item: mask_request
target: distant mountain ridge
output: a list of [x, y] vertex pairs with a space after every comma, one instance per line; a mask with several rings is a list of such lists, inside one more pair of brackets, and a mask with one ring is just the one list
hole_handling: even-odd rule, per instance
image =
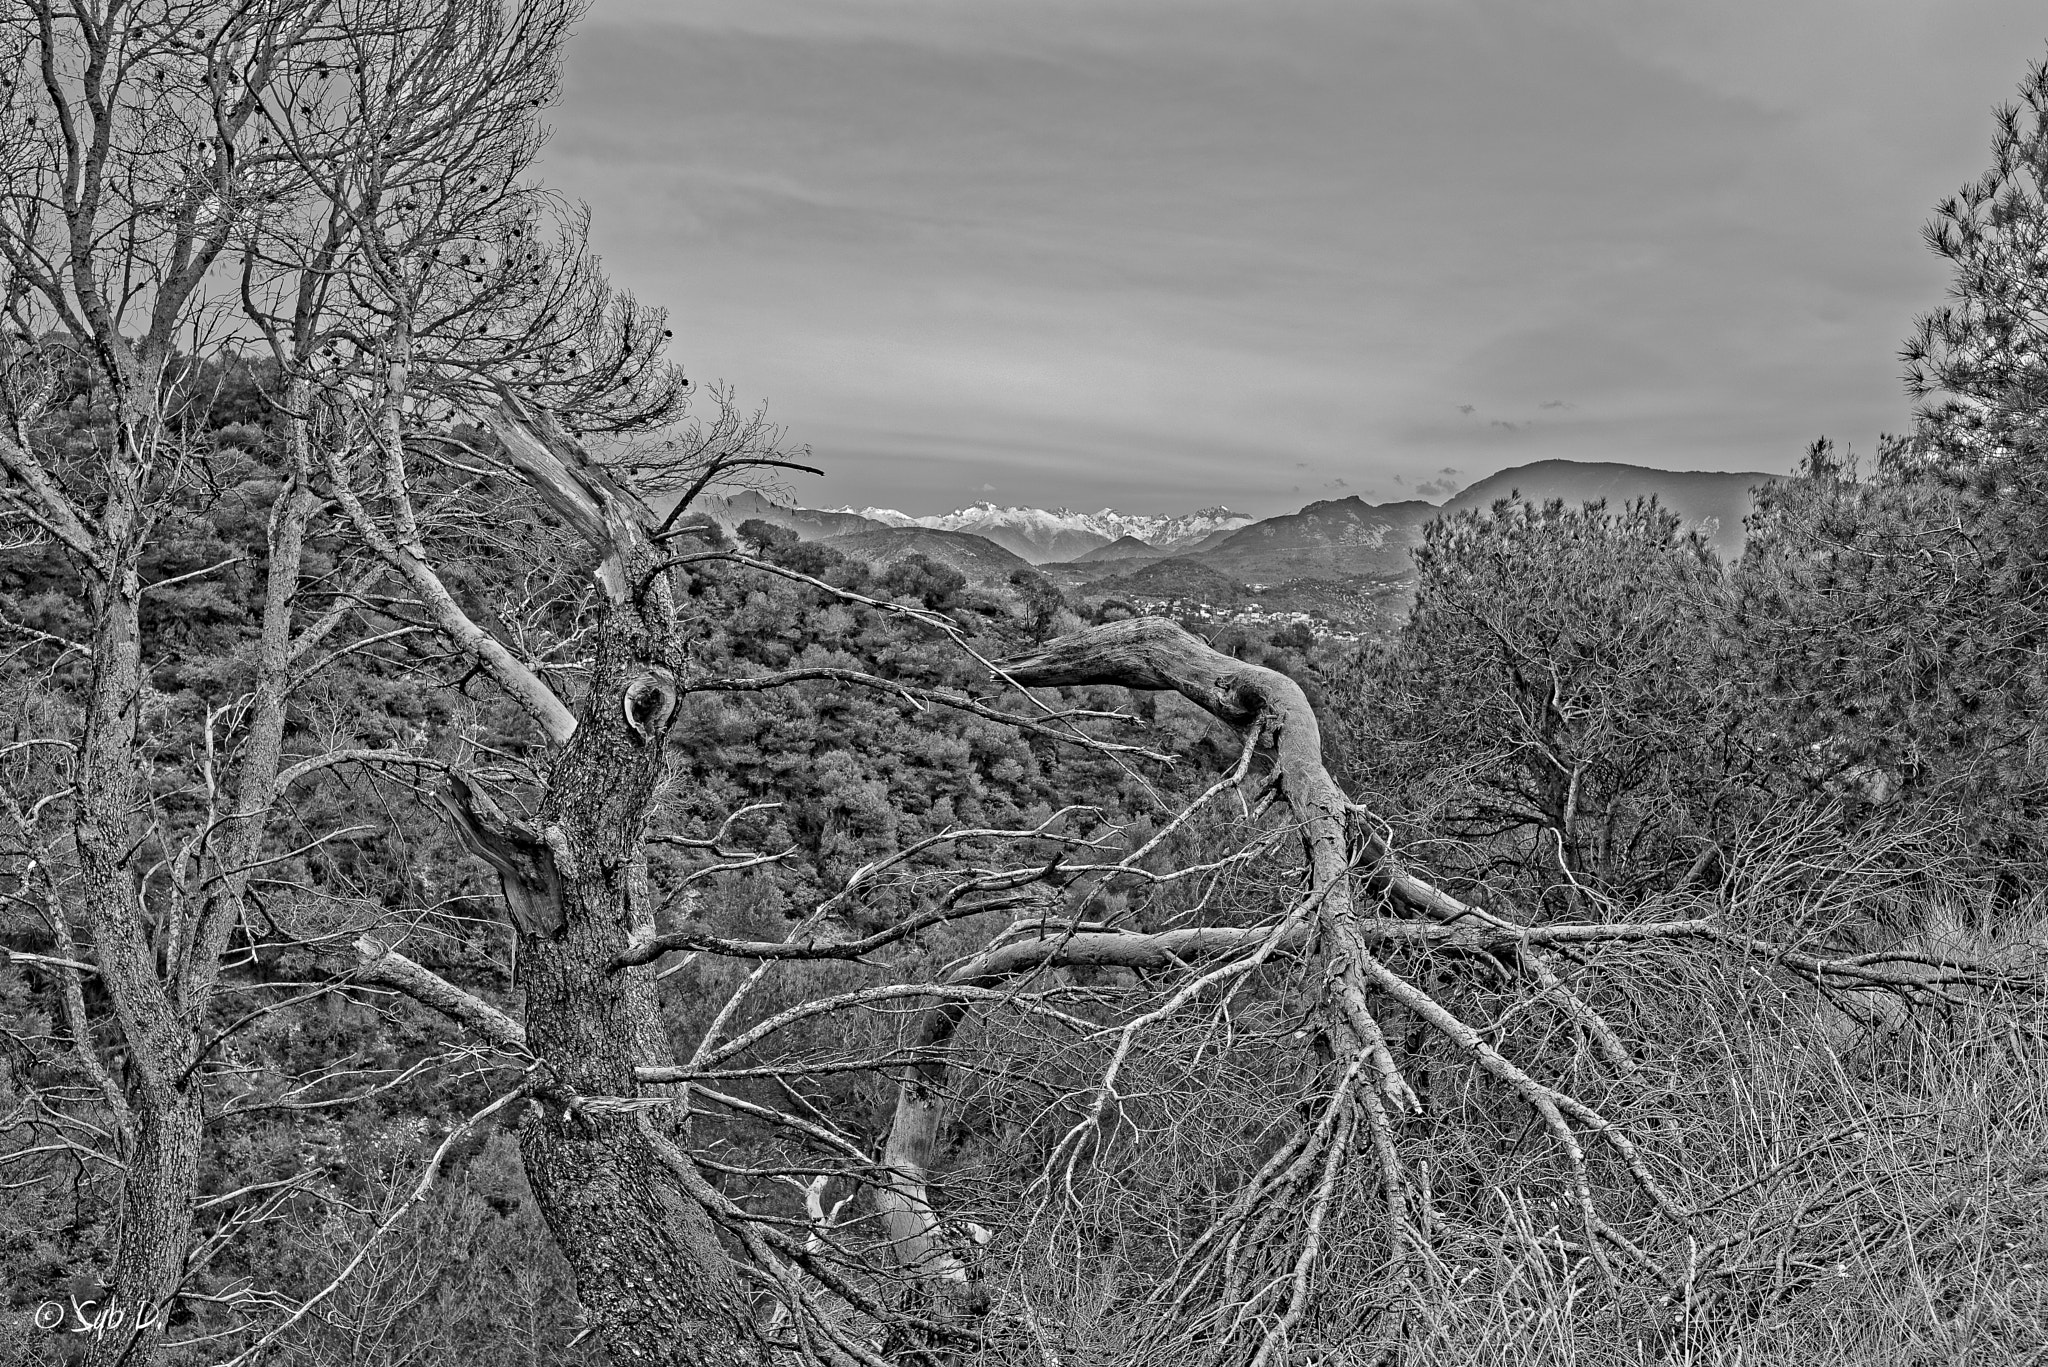
[[1701, 531], [1725, 561], [1739, 556], [1745, 540], [1744, 521], [1752, 509], [1754, 488], [1782, 477], [1758, 472], [1667, 471], [1616, 463], [1549, 460], [1505, 470], [1481, 480], [1458, 493], [1443, 506], [1446, 513], [1485, 507], [1517, 490], [1524, 499], [1539, 503], [1558, 497], [1573, 505], [1604, 498], [1611, 507], [1652, 495], [1686, 521], [1689, 529]]
[[1440, 506], [1414, 499], [1375, 506], [1357, 497], [1312, 503], [1296, 513], [1265, 519], [1190, 552], [1212, 567], [1246, 583], [1275, 583], [1299, 578], [1404, 575], [1411, 571], [1411, 556], [1428, 524], [1437, 517], [1486, 508], [1512, 494], [1538, 504], [1559, 498], [1572, 505], [1603, 498], [1612, 506], [1651, 496], [1680, 517], [1688, 529], [1700, 531], [1725, 560], [1740, 556], [1754, 489], [1778, 477], [1760, 472], [1666, 471], [1620, 464], [1549, 460], [1503, 470], [1463, 490]]
[[895, 527], [917, 526], [981, 536], [1035, 563], [1071, 560], [1127, 537], [1161, 550], [1177, 550], [1200, 541], [1218, 531], [1232, 531], [1251, 524], [1255, 519], [1221, 506], [1182, 515], [1132, 515], [1106, 509], [1091, 513], [1062, 508], [1003, 507], [990, 502], [982, 502], [945, 514], [915, 516], [887, 508], [841, 509], [836, 512]]
[[1389, 605], [1406, 599], [1401, 584], [1413, 578], [1412, 554], [1430, 520], [1491, 504], [1514, 493], [1531, 502], [1607, 500], [1611, 506], [1653, 495], [1729, 560], [1740, 555], [1754, 488], [1778, 477], [1760, 472], [1667, 471], [1622, 464], [1549, 460], [1500, 471], [1461, 491], [1441, 506], [1415, 499], [1377, 505], [1355, 497], [1310, 503], [1296, 512], [1258, 520], [1219, 506], [1180, 516], [1134, 516], [1105, 509], [1095, 513], [977, 504], [951, 513], [916, 517], [888, 508], [821, 510], [785, 505], [753, 491], [700, 500], [697, 508], [730, 527], [756, 517], [881, 565], [915, 552], [953, 566], [978, 582], [1002, 580], [1029, 563], [1080, 594], [1238, 602], [1247, 594], [1335, 603], [1368, 603], [1383, 623]]
[[883, 529], [888, 525], [851, 513], [810, 509], [780, 503], [756, 491], [746, 490], [727, 495], [701, 494], [693, 505], [693, 510], [707, 514], [730, 529], [749, 519], [758, 519], [796, 531], [804, 539], [809, 540]]
[[1085, 598], [1124, 597], [1197, 613], [1208, 621], [1212, 612], [1306, 612], [1325, 621], [1376, 632], [1392, 630], [1405, 614], [1414, 586], [1413, 554], [1431, 520], [1469, 510], [1485, 510], [1510, 495], [1538, 504], [1559, 498], [1571, 505], [1604, 498], [1611, 507], [1652, 496], [1708, 541], [1725, 560], [1740, 556], [1754, 489], [1778, 477], [1758, 472], [1665, 471], [1624, 465], [1556, 460], [1512, 468], [1482, 480], [1439, 506], [1415, 499], [1375, 506], [1358, 497], [1314, 502], [1294, 513], [1260, 520], [1236, 531], [1213, 534], [1176, 555], [1146, 559], [1103, 551], [1040, 569], [1069, 591]]
[[1399, 573], [1406, 568], [1423, 527], [1443, 510], [1420, 499], [1376, 506], [1355, 497], [1312, 503], [1296, 513], [1262, 520], [1196, 553], [1206, 564], [1242, 580], [1276, 580], [1343, 575]]

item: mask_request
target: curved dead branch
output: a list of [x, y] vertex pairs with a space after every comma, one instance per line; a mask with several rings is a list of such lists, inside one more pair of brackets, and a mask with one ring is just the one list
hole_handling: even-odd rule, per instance
[[[1279, 1350], [1312, 1298], [1321, 1233], [1340, 1191], [1347, 1155], [1357, 1138], [1368, 1141], [1377, 1165], [1397, 1271], [1409, 1265], [1414, 1217], [1408, 1177], [1395, 1143], [1396, 1118], [1421, 1109], [1378, 1019], [1376, 1002], [1396, 1002], [1521, 1098], [1563, 1149], [1572, 1167], [1575, 1202], [1589, 1247], [1604, 1239], [1639, 1262], [1643, 1256], [1595, 1212], [1581, 1132], [1591, 1132], [1612, 1147], [1666, 1216], [1681, 1218], [1624, 1133], [1593, 1109], [1531, 1075], [1372, 952], [1377, 928], [1389, 918], [1421, 919], [1481, 940], [1489, 932], [1514, 939], [1499, 951], [1502, 960], [1585, 1026], [1615, 1064], [1628, 1062], [1617, 1037], [1538, 955], [1523, 929], [1464, 903], [1400, 866], [1374, 821], [1344, 794], [1323, 763], [1320, 727], [1303, 690], [1283, 673], [1227, 657], [1163, 618], [1136, 618], [1075, 633], [998, 666], [1003, 677], [1026, 687], [1112, 686], [1177, 693], [1238, 730], [1249, 746], [1263, 746], [1305, 858], [1308, 918], [1302, 929], [1323, 987], [1317, 1011], [1335, 1063], [1318, 1113], [1291, 1145], [1287, 1163], [1248, 1188], [1169, 1297], [1217, 1287], [1240, 1325], [1259, 1324], [1251, 1361], [1261, 1363]], [[1293, 1256], [1273, 1274], [1247, 1281], [1241, 1256], [1247, 1231], [1270, 1236], [1282, 1223], [1294, 1228]], [[899, 1121], [910, 1120], [912, 1135], [901, 1146], [907, 1167], [922, 1150], [916, 1133], [934, 1125], [914, 1077], [899, 1096]], [[1112, 1077], [1098, 1087], [1095, 1111], [1114, 1103]], [[927, 1030], [948, 1033], [941, 1006]], [[1113, 1074], [1128, 1046], [1128, 1034], [1110, 1068]]]
[[[1389, 1012], [1410, 1032], [1427, 1031], [1531, 1113], [1569, 1169], [1568, 1202], [1580, 1225], [1574, 1247], [1604, 1264], [1610, 1254], [1659, 1272], [1630, 1235], [1606, 1222], [1594, 1205], [1589, 1150], [1603, 1148], [1620, 1163], [1666, 1221], [1690, 1218], [1664, 1191], [1628, 1134], [1384, 959], [1391, 951], [1448, 950], [1456, 962], [1526, 985], [1546, 1008], [1563, 1013], [1617, 1070], [1631, 1061], [1617, 1036], [1544, 956], [1568, 946], [1695, 937], [1765, 956], [1793, 971], [1882, 987], [1896, 975], [1872, 956], [1824, 961], [1738, 934], [1715, 917], [1529, 927], [1461, 901], [1402, 865], [1372, 814], [1351, 801], [1324, 766], [1319, 725], [1301, 688], [1285, 675], [1223, 655], [1163, 619], [1142, 618], [1084, 630], [991, 668], [1024, 688], [1102, 685], [1175, 692], [1237, 729], [1246, 755], [1217, 791], [1256, 788], [1275, 798], [1286, 819], [1258, 837], [1261, 852], [1280, 840], [1299, 840], [1301, 878], [1285, 916], [1258, 927], [1195, 926], [1146, 934], [1047, 915], [1044, 887], [1056, 869], [1151, 876], [1121, 863], [1018, 867], [961, 878], [948, 896], [859, 941], [807, 938], [821, 920], [812, 917], [783, 943], [720, 936], [693, 922], [657, 938], [643, 930], [607, 964], [612, 975], [677, 948], [757, 960], [857, 959], [929, 928], [988, 911], [1023, 915], [971, 957], [927, 983], [866, 987], [824, 1001], [810, 1000], [762, 1021], [713, 1048], [731, 1010], [722, 1012], [688, 1067], [636, 1067], [640, 1096], [576, 1099], [585, 1108], [660, 1108], [679, 1098], [647, 1089], [691, 1084], [699, 1100], [784, 1130], [829, 1157], [797, 1171], [871, 1191], [880, 1215], [882, 1258], [924, 1291], [935, 1320], [883, 1303], [867, 1273], [880, 1271], [834, 1243], [835, 1273], [771, 1219], [708, 1190], [665, 1129], [661, 1159], [748, 1249], [753, 1268], [799, 1316], [816, 1287], [875, 1320], [913, 1325], [935, 1344], [964, 1334], [949, 1310], [971, 1275], [930, 1185], [943, 1131], [955, 1037], [970, 1011], [1031, 1004], [1033, 974], [1063, 968], [1115, 968], [1172, 978], [1156, 1006], [1114, 1026], [1067, 1022], [1114, 1047], [1101, 1074], [1075, 1094], [1086, 1117], [1056, 1145], [1042, 1185], [1047, 1201], [1071, 1191], [1074, 1166], [1123, 1103], [1118, 1074], [1149, 1030], [1281, 955], [1305, 956], [1303, 1016], [1323, 1053], [1318, 1082], [1296, 1125], [1186, 1250], [1180, 1275], [1151, 1294], [1162, 1333], [1202, 1338], [1217, 1356], [1255, 1363], [1274, 1361], [1319, 1290], [1326, 1237], [1355, 1163], [1377, 1177], [1396, 1272], [1418, 1264], [1416, 1233], [1432, 1224], [1427, 1186], [1411, 1180], [1400, 1142], [1403, 1118], [1421, 1109], [1403, 1060], [1382, 1021]], [[718, 1067], [781, 1028], [827, 1010], [918, 1002], [908, 1040], [882, 1057], [834, 1061], [817, 1070], [899, 1068], [893, 1119], [879, 1158], [836, 1129], [704, 1088]], [[524, 1041], [518, 1025], [369, 940], [353, 977], [398, 988], [515, 1049]], [[532, 832], [497, 821], [476, 793], [458, 801], [458, 828], [485, 859], [546, 843]], [[840, 898], [908, 853], [860, 870]], [[803, 1073], [804, 1068], [726, 1069], [733, 1077]], [[1052, 839], [1047, 831], [966, 833]]]

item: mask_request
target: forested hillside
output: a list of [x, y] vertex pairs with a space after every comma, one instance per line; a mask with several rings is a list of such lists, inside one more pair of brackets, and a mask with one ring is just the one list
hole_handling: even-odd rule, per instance
[[42, 73], [0, 93], [0, 698], [1, 1363], [912, 1365], [2035, 1362], [2048, 1336], [2048, 1047], [2042, 1036], [2048, 376], [2029, 329], [2047, 308], [2048, 64], [1998, 125], [1994, 171], [1939, 210], [1929, 241], [1954, 267], [1954, 295], [1906, 343], [1920, 419], [1863, 465], [1823, 439], [1760, 498], [1738, 560], [1660, 504], [1501, 500], [1435, 517], [1413, 549], [1414, 610], [1384, 642], [1230, 626], [1200, 637], [1120, 596], [1181, 576], [1220, 596], [1234, 588], [1199, 560], [1116, 564], [1103, 592], [1065, 596], [1051, 579], [924, 527], [807, 541], [771, 520], [706, 517], [801, 462], [762, 423], [667, 360], [671, 326], [604, 276], [575, 213], [532, 177], [577, 6], [266, 0], [229, 9], [33, 4], [0, 22], [4, 70]]

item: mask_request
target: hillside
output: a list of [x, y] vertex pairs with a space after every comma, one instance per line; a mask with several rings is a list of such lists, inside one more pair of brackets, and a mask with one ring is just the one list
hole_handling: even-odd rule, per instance
[[1232, 538], [1242, 528], [1226, 527], [1208, 533], [1180, 550], [1179, 554], [1199, 554], [1219, 547]]
[[746, 490], [726, 496], [702, 495], [693, 503], [693, 511], [703, 512], [730, 529], [749, 519], [759, 519], [795, 531], [805, 541], [885, 529], [888, 525], [851, 512], [819, 510], [779, 503], [756, 491]]
[[1247, 583], [1404, 572], [1423, 525], [1439, 511], [1433, 505], [1415, 500], [1376, 507], [1355, 496], [1310, 504], [1297, 513], [1267, 519], [1240, 530], [1213, 547], [1196, 552], [1202, 562]]
[[1685, 519], [1689, 527], [1701, 530], [1725, 560], [1739, 556], [1744, 540], [1743, 522], [1753, 506], [1752, 489], [1779, 477], [1758, 472], [1663, 471], [1623, 464], [1551, 460], [1504, 470], [1463, 490], [1444, 505], [1444, 512], [1486, 507], [1518, 490], [1521, 498], [1539, 503], [1558, 497], [1573, 505], [1604, 497], [1612, 507], [1650, 494]]
[[1087, 597], [1126, 597], [1167, 601], [1201, 602], [1219, 606], [1236, 604], [1249, 597], [1246, 587], [1202, 561], [1191, 557], [1182, 556], [1152, 562], [1125, 574], [1095, 580], [1086, 585]]
[[[1624, 464], [1549, 460], [1506, 469], [1475, 483], [1440, 507], [1417, 499], [1376, 505], [1355, 497], [1312, 503], [1295, 512], [1254, 522], [1223, 507], [1170, 518], [976, 504], [947, 514], [915, 517], [888, 508], [822, 510], [784, 505], [754, 491], [700, 500], [698, 507], [729, 527], [758, 517], [880, 565], [919, 551], [985, 584], [1032, 564], [1069, 592], [1237, 602], [1240, 592], [1312, 580], [1315, 591], [1294, 595], [1328, 603], [1341, 618], [1348, 603], [1384, 619], [1392, 591], [1412, 574], [1412, 553], [1429, 521], [1448, 512], [1483, 509], [1514, 492], [1536, 503], [1559, 497], [1573, 504], [1604, 498], [1612, 505], [1651, 495], [1703, 532], [1725, 560], [1739, 556], [1753, 488], [1774, 477], [1758, 472], [1666, 471]], [[1196, 574], [1195, 565], [1214, 572], [1214, 580]], [[1175, 566], [1145, 575], [1148, 565]]]
[[1404, 575], [1410, 570], [1410, 554], [1429, 521], [1442, 514], [1484, 508], [1513, 493], [1538, 504], [1559, 497], [1572, 504], [1603, 498], [1612, 506], [1651, 495], [1703, 532], [1725, 560], [1741, 554], [1744, 520], [1752, 505], [1752, 489], [1776, 477], [1758, 472], [1665, 471], [1623, 464], [1550, 460], [1502, 470], [1461, 492], [1440, 507], [1416, 499], [1376, 506], [1356, 497], [1312, 503], [1298, 512], [1264, 520], [1190, 548], [1186, 553], [1245, 583], [1275, 583], [1297, 578]]
[[1167, 549], [1147, 543], [1133, 536], [1127, 534], [1113, 541], [1074, 558], [1069, 563], [1091, 563], [1129, 559], [1156, 559], [1172, 553]]
[[877, 567], [892, 564], [911, 554], [920, 554], [935, 562], [945, 564], [965, 575], [972, 584], [1004, 583], [1014, 571], [1031, 568], [1028, 561], [1001, 546], [977, 535], [914, 526], [901, 528], [888, 527], [823, 538], [822, 544]]
[[1162, 557], [1155, 555], [1121, 557], [1104, 560], [1079, 560], [1068, 562], [1050, 562], [1038, 565], [1036, 569], [1054, 583], [1069, 590], [1104, 580], [1130, 574], [1150, 564], [1157, 563]]

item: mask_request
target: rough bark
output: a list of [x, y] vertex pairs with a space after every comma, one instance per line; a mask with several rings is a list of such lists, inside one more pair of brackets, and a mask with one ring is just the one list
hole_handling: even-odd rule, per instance
[[359, 936], [352, 945], [357, 959], [347, 972], [353, 980], [395, 989], [471, 1029], [496, 1048], [515, 1054], [526, 1054], [526, 1035], [519, 1023], [497, 1008], [461, 990], [370, 935]]
[[[0, 442], [7, 498], [63, 544], [76, 560], [93, 626], [89, 691], [72, 774], [77, 904], [91, 930], [91, 953], [120, 1024], [129, 1061], [119, 1143], [125, 1171], [105, 1315], [123, 1328], [93, 1337], [85, 1361], [145, 1367], [160, 1357], [162, 1306], [182, 1281], [204, 1123], [196, 1070], [201, 1029], [216, 971], [205, 955], [216, 952], [233, 907], [189, 923], [174, 914], [153, 934], [130, 874], [137, 814], [154, 761], [137, 741], [145, 685], [140, 628], [144, 589], [137, 571], [157, 511], [150, 482], [162, 472], [168, 434], [165, 407], [194, 293], [237, 229], [234, 214], [155, 221], [122, 187], [133, 181], [133, 103], [123, 85], [139, 71], [126, 55], [154, 43], [159, 17], [131, 7], [36, 4], [8, 22], [31, 33], [36, 94], [57, 130], [50, 164], [11, 151], [13, 209], [0, 227], [13, 286], [40, 299], [29, 305], [79, 340], [101, 378], [109, 430], [96, 479], [60, 477], [15, 442]], [[256, 40], [241, 68], [242, 98], [214, 105], [211, 132], [224, 147], [239, 137], [280, 58], [279, 47]], [[223, 155], [204, 171], [220, 201], [234, 194], [232, 159]], [[292, 25], [288, 15], [262, 14], [243, 31], [276, 38]], [[146, 290], [118, 286], [148, 279]]]
[[189, 1072], [196, 1045], [158, 971], [126, 868], [137, 792], [136, 726], [140, 687], [139, 581], [131, 568], [98, 586], [91, 694], [74, 777], [77, 792], [75, 826], [81, 898], [92, 932], [95, 957], [121, 1024], [129, 1054], [131, 1130], [122, 1137], [124, 1175], [107, 1310], [122, 1312], [127, 1328], [95, 1338], [85, 1360], [94, 1367], [121, 1361], [146, 1364], [156, 1358], [159, 1312], [179, 1283], [191, 1226], [191, 1194], [196, 1190], [202, 1117]]
[[142, 590], [131, 570], [101, 593], [92, 701], [80, 751], [78, 849], [97, 955], [129, 1045], [132, 1133], [125, 1137], [122, 1207], [106, 1312], [121, 1315], [122, 1331], [95, 1336], [87, 1361], [139, 1365], [156, 1359], [166, 1304], [182, 1284], [203, 1143], [202, 1039], [227, 939], [241, 922], [249, 875], [262, 842], [279, 765], [291, 679], [291, 625], [305, 533], [315, 502], [302, 480], [287, 486], [274, 511], [269, 532], [268, 572], [248, 730], [228, 793], [228, 808], [208, 823], [220, 829], [213, 856], [192, 862], [186, 877], [205, 891], [181, 900], [200, 909], [188, 925], [169, 915], [163, 940], [152, 946], [127, 871], [142, 755], [136, 730], [143, 676], [139, 624]]
[[746, 1299], [708, 1213], [682, 1191], [640, 1134], [630, 1109], [595, 1109], [582, 1098], [636, 1098], [635, 1065], [671, 1062], [649, 975], [643, 970], [612, 974], [609, 964], [629, 941], [633, 913], [629, 901], [638, 844], [661, 772], [661, 732], [639, 735], [627, 725], [623, 701], [639, 670], [631, 632], [610, 628], [575, 735], [554, 765], [538, 819], [542, 839], [530, 856], [554, 873], [559, 934], [529, 933], [522, 938], [528, 1047], [543, 1064], [544, 1092], [540, 1118], [521, 1135], [526, 1168], [541, 1209], [576, 1273], [579, 1298], [616, 1359], [692, 1366], [753, 1361], [756, 1350]]
[[[378, 485], [391, 510], [381, 515], [347, 489], [347, 471], [330, 461], [339, 504], [375, 552], [412, 587], [444, 636], [470, 653], [539, 724], [555, 748], [532, 821], [510, 818], [484, 793], [456, 776], [440, 799], [464, 845], [497, 872], [519, 939], [525, 1004], [523, 1027], [455, 998], [425, 971], [375, 945], [359, 944], [357, 977], [398, 987], [479, 1027], [504, 1047], [517, 1035], [536, 1062], [532, 1113], [520, 1132], [523, 1161], [539, 1207], [574, 1273], [584, 1314], [617, 1361], [695, 1367], [755, 1362], [762, 1352], [745, 1288], [710, 1213], [647, 1141], [640, 1114], [651, 1110], [658, 1133], [675, 1128], [671, 1087], [638, 1082], [635, 1069], [674, 1062], [649, 977], [645, 970], [614, 971], [618, 956], [652, 929], [646, 909], [635, 905], [644, 830], [664, 775], [663, 744], [675, 707], [673, 611], [647, 530], [651, 515], [546, 412], [527, 409], [508, 395], [487, 418], [506, 465], [597, 552], [600, 603], [585, 694], [574, 708], [461, 609], [432, 564], [410, 502], [402, 437], [390, 413], [374, 435], [382, 458]], [[392, 402], [403, 396], [406, 378], [393, 367]]]
[[[465, 617], [406, 522], [381, 536], [377, 520], [408, 504], [399, 416], [406, 386], [405, 316], [382, 311], [398, 335], [378, 449], [390, 498], [356, 497], [342, 470], [316, 500], [301, 421], [292, 479], [272, 521], [269, 581], [251, 691], [223, 723], [233, 770], [217, 787], [211, 751], [203, 768], [204, 821], [144, 821], [166, 783], [152, 737], [137, 734], [151, 668], [141, 651], [144, 555], [157, 517], [176, 505], [204, 445], [177, 449], [205, 398], [188, 384], [215, 354], [205, 350], [225, 297], [202, 284], [222, 258], [265, 264], [242, 278], [242, 303], [288, 375], [378, 293], [338, 236], [301, 265], [295, 304], [280, 314], [293, 244], [263, 235], [301, 221], [293, 209], [251, 215], [253, 174], [302, 206], [315, 183], [361, 189], [355, 147], [279, 123], [271, 83], [308, 67], [308, 42], [364, 55], [391, 33], [342, 32], [350, 20], [323, 3], [228, 6], [198, 25], [178, 7], [31, 0], [5, 21], [29, 57], [10, 97], [14, 128], [36, 128], [8, 142], [9, 206], [0, 223], [10, 312], [25, 334], [66, 333], [101, 385], [78, 414], [107, 428], [88, 461], [67, 435], [62, 460], [43, 465], [17, 420], [0, 440], [0, 505], [38, 527], [76, 560], [91, 627], [89, 693], [68, 779], [75, 868], [48, 895], [61, 944], [71, 944], [67, 915], [90, 926], [88, 956], [119, 1020], [124, 1096], [98, 1064], [81, 992], [72, 978], [66, 1022], [116, 1115], [123, 1187], [106, 1311], [129, 1327], [88, 1344], [86, 1361], [143, 1367], [161, 1357], [160, 1309], [184, 1274], [205, 1121], [202, 1100], [223, 951], [242, 921], [248, 870], [259, 862], [278, 777], [288, 694], [304, 676], [297, 653], [325, 629], [292, 635], [303, 533], [329, 494], [442, 626], [566, 748], [576, 721], [571, 709], [507, 648]], [[563, 756], [584, 766], [527, 850], [505, 834], [520, 862], [500, 872], [541, 911], [526, 925], [549, 1097], [632, 1097], [630, 1059], [655, 1049], [662, 1033], [643, 980], [601, 971], [628, 932], [605, 821], [637, 836], [675, 692], [649, 651], [666, 633], [616, 591], [600, 669], [586, 703], [613, 719], [594, 751]], [[671, 1241], [674, 1255], [585, 1279], [610, 1296], [608, 1316], [648, 1327], [609, 1335], [620, 1359], [723, 1363], [743, 1356], [720, 1348], [746, 1307], [705, 1216], [602, 1109], [563, 1104], [535, 1132], [595, 1149], [554, 1161], [569, 1210], [584, 1165], [652, 1213], [607, 1224], [598, 1200], [591, 1229]], [[415, 73], [456, 72], [456, 99], [434, 99], [362, 81], [359, 113], [428, 113], [425, 181], [449, 181], [456, 160], [523, 182], [519, 93], [550, 89], [555, 55], [575, 5], [524, 6], [509, 26], [479, 18], [480, 61], [427, 59]], [[585, 461], [555, 461], [571, 495], [599, 511], [589, 531], [615, 572], [635, 545], [637, 511]], [[166, 194], [131, 194], [136, 175], [158, 176], [171, 133], [192, 139]], [[178, 846], [145, 900], [135, 874], [144, 839]], [[378, 21], [443, 38], [439, 12], [429, 5]], [[366, 201], [335, 204], [335, 223], [374, 224], [383, 208], [372, 188]], [[663, 1298], [699, 1302], [717, 1302], [700, 1335]], [[600, 312], [611, 298], [579, 263], [568, 274]], [[530, 479], [547, 474], [554, 448], [538, 438], [536, 462], [513, 462]], [[408, 979], [404, 959], [381, 954], [369, 973]], [[375, 182], [399, 160], [387, 138], [377, 139]], [[619, 784], [619, 803], [575, 805], [605, 783]], [[293, 149], [254, 153], [256, 123]], [[382, 230], [349, 226], [358, 246], [376, 249]], [[312, 412], [302, 383], [282, 411]], [[570, 1029], [571, 1008], [588, 1010], [592, 1029]], [[589, 876], [565, 888], [558, 875], [571, 867]]]
[[575, 1273], [579, 1302], [616, 1360], [693, 1367], [756, 1362], [762, 1352], [745, 1288], [710, 1213], [684, 1189], [639, 1128], [640, 1112], [651, 1109], [658, 1132], [677, 1125], [666, 1089], [642, 1087], [634, 1070], [673, 1062], [650, 978], [644, 969], [612, 970], [645, 913], [633, 904], [641, 841], [664, 774], [663, 746], [675, 703], [673, 676], [664, 663], [672, 632], [666, 589], [651, 581], [642, 510], [545, 415], [532, 415], [508, 403], [492, 421], [517, 471], [601, 553], [599, 580], [605, 589], [587, 694], [556, 754], [531, 828], [510, 821], [466, 786], [453, 787], [447, 802], [467, 843], [497, 869], [521, 926], [526, 1046], [538, 1063], [535, 1116], [521, 1131], [522, 1156], [540, 1209]]

